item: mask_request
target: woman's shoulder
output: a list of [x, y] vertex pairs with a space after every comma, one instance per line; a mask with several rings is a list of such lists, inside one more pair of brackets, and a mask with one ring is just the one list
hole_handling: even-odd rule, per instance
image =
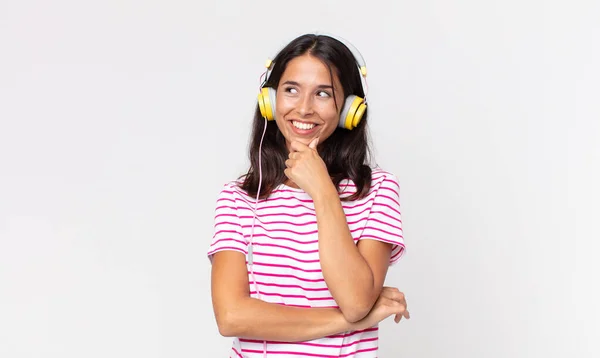
[[[382, 188], [392, 190], [398, 193], [399, 189], [399, 182], [397, 178], [393, 173], [378, 166], [370, 167], [371, 170], [370, 183], [367, 194], [357, 201], [367, 201], [372, 199], [373, 195], [377, 195]], [[350, 179], [343, 179], [339, 184], [340, 198], [346, 198], [352, 195], [354, 195], [357, 189], [356, 183]]]
[[227, 181], [222, 184], [219, 190], [220, 190], [219, 197], [235, 197], [247, 199], [248, 197], [247, 193], [240, 187], [243, 183], [243, 179], [238, 178], [231, 180]]
[[399, 187], [399, 180], [397, 176], [393, 173], [378, 166], [371, 168], [371, 186], [387, 185], [394, 185]]

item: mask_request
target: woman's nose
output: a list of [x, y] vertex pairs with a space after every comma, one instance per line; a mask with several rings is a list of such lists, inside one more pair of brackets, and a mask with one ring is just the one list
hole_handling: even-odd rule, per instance
[[313, 113], [313, 97], [310, 95], [304, 95], [299, 102], [297, 107], [298, 111], [298, 112], [301, 116], [305, 116], [309, 115]]

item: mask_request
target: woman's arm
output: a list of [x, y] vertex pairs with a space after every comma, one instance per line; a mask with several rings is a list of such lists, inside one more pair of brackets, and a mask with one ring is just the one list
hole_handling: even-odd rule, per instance
[[[373, 240], [362, 240], [356, 245], [350, 232], [337, 190], [331, 180], [325, 164], [316, 149], [319, 138], [315, 138], [308, 146], [298, 141], [292, 141], [285, 171], [286, 176], [309, 194], [314, 202], [317, 220], [319, 243], [319, 257], [324, 278], [329, 289], [345, 318], [352, 323], [358, 321], [368, 314], [381, 292], [389, 264], [393, 246], [390, 242], [396, 242], [401, 238], [400, 227], [395, 224], [385, 230], [379, 230], [362, 236]], [[395, 213], [377, 221], [383, 223], [389, 219], [400, 222]], [[365, 232], [372, 231], [372, 228], [365, 228]], [[381, 235], [390, 229], [394, 231]], [[382, 236], [390, 236], [386, 240]], [[397, 196], [395, 190], [393, 195]]]
[[378, 298], [383, 287], [393, 245], [375, 240], [362, 240], [356, 245], [350, 232], [338, 193], [332, 183], [313, 197], [317, 219], [319, 242], [319, 256], [323, 275], [329, 290], [339, 306], [346, 320], [350, 322], [356, 322], [364, 318], [369, 312]]
[[306, 308], [292, 307], [269, 303], [250, 297], [247, 267], [244, 254], [236, 251], [221, 251], [214, 254], [212, 266], [211, 284], [213, 308], [220, 333], [224, 336], [231, 336], [265, 340], [293, 342], [311, 340], [355, 329], [357, 327], [346, 321], [340, 310], [332, 308]]

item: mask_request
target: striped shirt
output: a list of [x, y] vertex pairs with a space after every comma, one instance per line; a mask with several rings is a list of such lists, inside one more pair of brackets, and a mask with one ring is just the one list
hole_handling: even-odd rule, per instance
[[[318, 232], [314, 204], [310, 196], [301, 189], [293, 188], [282, 184], [276, 188], [268, 198], [259, 201], [253, 239], [254, 276], [258, 293], [248, 267], [251, 296], [267, 302], [300, 307], [332, 307], [339, 308], [328, 289], [321, 270], [318, 249]], [[389, 265], [395, 264], [404, 252], [404, 244], [399, 199], [399, 186], [397, 178], [389, 172], [377, 168], [373, 170], [371, 187], [367, 196], [359, 200], [341, 203], [355, 244], [364, 239], [377, 240], [393, 244]], [[217, 251], [234, 250], [246, 254], [251, 233], [255, 199], [249, 196], [237, 186], [238, 182], [234, 181], [225, 185], [218, 197], [215, 215], [214, 235], [208, 251], [209, 260]], [[377, 357], [378, 343], [378, 325], [369, 329], [342, 333], [304, 342], [267, 342], [267, 357], [345, 357], [358, 358]], [[263, 357], [263, 341], [235, 338], [230, 354], [231, 358], [250, 357]], [[340, 186], [340, 198], [351, 195], [357, 190], [351, 180], [343, 180]]]

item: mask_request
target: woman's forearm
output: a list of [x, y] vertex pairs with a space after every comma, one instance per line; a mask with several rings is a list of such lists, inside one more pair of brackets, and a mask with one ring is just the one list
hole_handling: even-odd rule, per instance
[[313, 197], [317, 219], [319, 246], [319, 257], [324, 278], [329, 289], [345, 317], [349, 322], [355, 322], [366, 316], [380, 293], [375, 291], [373, 274], [368, 264], [359, 251], [350, 232], [339, 196], [334, 186]]
[[312, 340], [354, 329], [353, 325], [346, 320], [340, 310], [335, 308], [305, 308], [286, 306], [273, 303], [268, 303], [258, 299], [248, 297], [239, 300], [231, 310], [221, 320], [217, 319], [221, 335], [252, 339], [293, 342]]

